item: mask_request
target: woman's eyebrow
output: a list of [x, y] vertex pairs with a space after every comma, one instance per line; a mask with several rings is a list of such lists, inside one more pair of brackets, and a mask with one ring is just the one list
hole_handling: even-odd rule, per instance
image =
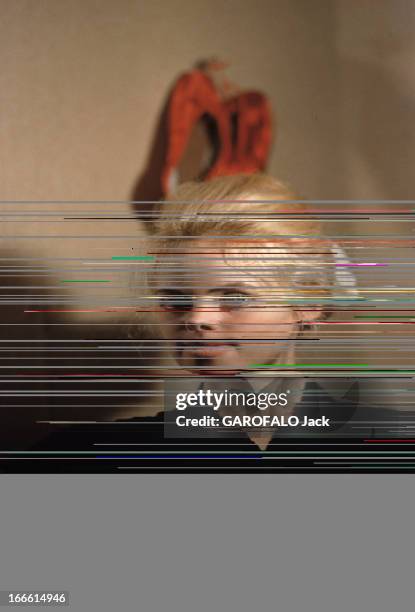
[[174, 287], [162, 287], [158, 289], [159, 294], [160, 293], [169, 294], [180, 294], [185, 295], [186, 292], [178, 288]]
[[257, 287], [253, 284], [248, 283], [244, 282], [239, 282], [241, 283], [230, 283], [219, 286], [221, 287], [216, 287], [208, 291], [208, 293], [220, 292], [224, 290], [228, 290], [240, 291], [238, 290], [250, 291], [255, 290]]

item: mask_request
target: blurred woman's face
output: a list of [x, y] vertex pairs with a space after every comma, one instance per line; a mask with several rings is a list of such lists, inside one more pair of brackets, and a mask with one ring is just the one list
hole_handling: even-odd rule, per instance
[[243, 261], [243, 252], [223, 254], [224, 243], [201, 240], [190, 240], [188, 246], [176, 248], [160, 258], [155, 281], [166, 338], [170, 340], [178, 364], [191, 372], [201, 375], [228, 375], [260, 365], [276, 363], [286, 350], [288, 341], [296, 336], [298, 329], [298, 320], [295, 311], [283, 302], [284, 288], [279, 288], [275, 278], [261, 261], [260, 255], [250, 253], [249, 260]]

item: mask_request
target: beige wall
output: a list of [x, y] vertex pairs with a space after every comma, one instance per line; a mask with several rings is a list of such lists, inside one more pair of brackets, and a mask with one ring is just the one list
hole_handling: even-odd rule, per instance
[[334, 35], [339, 92], [338, 101], [338, 153], [342, 175], [341, 191], [345, 198], [356, 198], [413, 199], [415, 192], [415, 174], [413, 170], [415, 162], [415, 78], [414, 73], [415, 51], [415, 3], [411, 0], [335, 0]]
[[277, 137], [270, 166], [272, 172], [290, 181], [309, 196], [323, 197], [336, 192], [336, 180], [325, 178], [331, 168], [336, 126], [336, 77], [332, 23], [333, 3], [328, 0], [233, 0], [225, 2], [221, 0], [117, 0], [0, 0], [0, 56], [3, 60], [0, 75], [1, 114], [0, 133], [0, 199], [129, 199], [137, 177], [144, 168], [157, 120], [171, 85], [180, 73], [192, 67], [195, 61], [215, 54], [229, 60], [232, 65], [229, 76], [244, 88], [258, 88], [270, 96], [277, 120]]

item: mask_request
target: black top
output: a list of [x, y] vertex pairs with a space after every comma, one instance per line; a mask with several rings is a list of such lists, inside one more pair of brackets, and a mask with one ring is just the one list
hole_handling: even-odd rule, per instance
[[[140, 472], [191, 472], [258, 472], [353, 471], [352, 461], [344, 460], [359, 457], [372, 459], [372, 464], [383, 458], [379, 455], [373, 456], [373, 448], [384, 450], [384, 446], [369, 444], [374, 439], [403, 437], [399, 432], [402, 421], [415, 423], [415, 412], [361, 406], [358, 400], [358, 382], [354, 383], [345, 396], [336, 402], [317, 382], [308, 382], [305, 389], [312, 392], [312, 403], [305, 393], [292, 414], [299, 418], [299, 427], [276, 427], [268, 447], [263, 451], [251, 440], [245, 431], [216, 432], [208, 437], [166, 438], [164, 434], [165, 414], [161, 412], [154, 416], [115, 421], [111, 423], [56, 426], [53, 431], [45, 425], [45, 437], [28, 451], [27, 455], [20, 454], [21, 461], [2, 461], [0, 468], [4, 472], [117, 472], [129, 473]], [[330, 417], [330, 427], [303, 427], [302, 423], [305, 415], [310, 419], [317, 419], [325, 415]], [[186, 411], [187, 416], [192, 417], [191, 411]]]

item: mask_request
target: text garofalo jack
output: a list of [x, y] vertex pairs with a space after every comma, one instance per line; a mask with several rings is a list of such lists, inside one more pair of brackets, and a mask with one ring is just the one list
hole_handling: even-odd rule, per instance
[[[227, 390], [216, 392], [209, 390], [200, 389], [196, 392], [190, 393], [176, 393], [175, 406], [178, 411], [184, 411], [189, 407], [198, 407], [210, 409], [217, 413], [221, 411], [220, 415], [204, 415], [199, 417], [182, 415], [176, 417], [176, 426], [181, 427], [200, 427], [205, 428], [226, 427], [259, 428], [290, 427], [330, 427], [330, 419], [324, 415], [317, 418], [311, 418], [306, 415], [300, 417], [293, 415], [235, 414], [240, 407], [242, 413], [248, 408], [264, 411], [277, 406], [284, 407], [288, 404], [289, 389], [280, 393], [240, 393]], [[226, 414], [227, 408], [232, 408], [232, 414]]]

